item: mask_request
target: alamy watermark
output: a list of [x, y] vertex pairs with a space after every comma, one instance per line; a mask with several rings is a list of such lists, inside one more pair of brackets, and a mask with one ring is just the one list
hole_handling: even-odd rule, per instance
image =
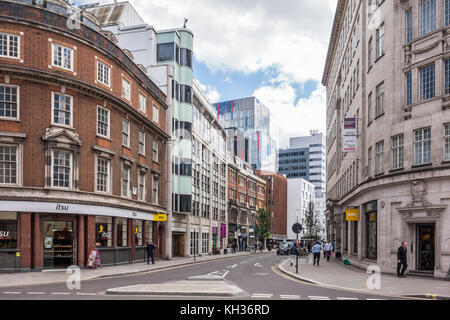
[[71, 266], [70, 266], [66, 269], [66, 273], [70, 274], [70, 275], [66, 281], [66, 285], [68, 290], [80, 290], [81, 288], [81, 272], [79, 267], [74, 265]]
[[367, 280], [366, 285], [369, 290], [377, 290], [381, 289], [381, 272], [380, 267], [379, 267], [375, 265], [371, 265], [373, 266], [368, 266], [367, 271], [368, 274], [371, 274]]

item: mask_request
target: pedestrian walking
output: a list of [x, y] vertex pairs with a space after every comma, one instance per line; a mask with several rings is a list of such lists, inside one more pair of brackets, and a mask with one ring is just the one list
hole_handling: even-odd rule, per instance
[[315, 265], [317, 259], [317, 266], [319, 266], [320, 257], [321, 249], [322, 249], [319, 243], [317, 241], [316, 244], [312, 247], [312, 251], [314, 255], [313, 265]]
[[149, 264], [149, 263], [150, 257], [153, 265], [154, 263], [154, 249], [157, 247], [151, 242], [153, 241], [148, 241], [146, 248], [147, 256], [147, 264]]
[[308, 249], [308, 253], [312, 252], [311, 251], [311, 244], [312, 243], [308, 242], [307, 249]]
[[397, 274], [399, 278], [407, 278], [404, 274], [407, 268], [407, 245], [406, 241], [404, 241], [397, 251]]
[[325, 256], [327, 259], [328, 262], [330, 259], [331, 254], [332, 250], [332, 243], [331, 245], [330, 240], [328, 240], [326, 244], [324, 246]]

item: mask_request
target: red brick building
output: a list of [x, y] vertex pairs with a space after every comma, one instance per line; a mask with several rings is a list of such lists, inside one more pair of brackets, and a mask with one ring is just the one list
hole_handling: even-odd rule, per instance
[[256, 174], [266, 181], [266, 204], [267, 210], [270, 215], [270, 226], [272, 238], [282, 239], [286, 239], [287, 235], [287, 178], [282, 175], [276, 173], [257, 170]]
[[244, 250], [248, 247], [253, 248], [255, 241], [255, 229], [257, 221], [257, 215], [259, 208], [265, 208], [265, 184], [264, 180], [255, 175], [253, 168], [249, 164], [245, 163], [239, 158], [235, 156], [229, 156], [233, 158], [228, 160], [228, 242], [228, 246], [231, 247], [233, 243], [237, 244], [239, 250]]
[[165, 250], [165, 213], [165, 141], [170, 137], [166, 132], [166, 97], [149, 78], [143, 69], [134, 63], [130, 53], [122, 51], [115, 43], [115, 39], [102, 31], [96, 24], [95, 18], [84, 13], [81, 23], [73, 23], [62, 13], [71, 6], [62, 1], [55, 1], [46, 8], [12, 2], [0, 1], [0, 272], [63, 267], [70, 265], [85, 266], [91, 250], [98, 249], [103, 265], [121, 264], [144, 260], [145, 242], [149, 239], [158, 245], [157, 256], [162, 257]]

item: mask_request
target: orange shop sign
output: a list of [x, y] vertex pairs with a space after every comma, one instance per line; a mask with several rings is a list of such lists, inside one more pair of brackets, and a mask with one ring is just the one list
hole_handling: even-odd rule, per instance
[[346, 221], [359, 221], [359, 209], [346, 209]]

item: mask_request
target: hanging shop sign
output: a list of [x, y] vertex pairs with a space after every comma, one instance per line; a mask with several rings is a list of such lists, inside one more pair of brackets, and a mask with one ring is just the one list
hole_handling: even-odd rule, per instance
[[356, 152], [357, 150], [357, 118], [344, 118], [342, 137], [342, 144], [343, 152]]
[[227, 237], [226, 230], [226, 224], [221, 224], [221, 227], [220, 236], [222, 239]]
[[167, 221], [167, 215], [165, 214], [154, 214], [153, 219], [153, 221], [159, 221], [164, 222], [162, 221]]
[[357, 209], [346, 209], [346, 221], [359, 221], [359, 210]]

